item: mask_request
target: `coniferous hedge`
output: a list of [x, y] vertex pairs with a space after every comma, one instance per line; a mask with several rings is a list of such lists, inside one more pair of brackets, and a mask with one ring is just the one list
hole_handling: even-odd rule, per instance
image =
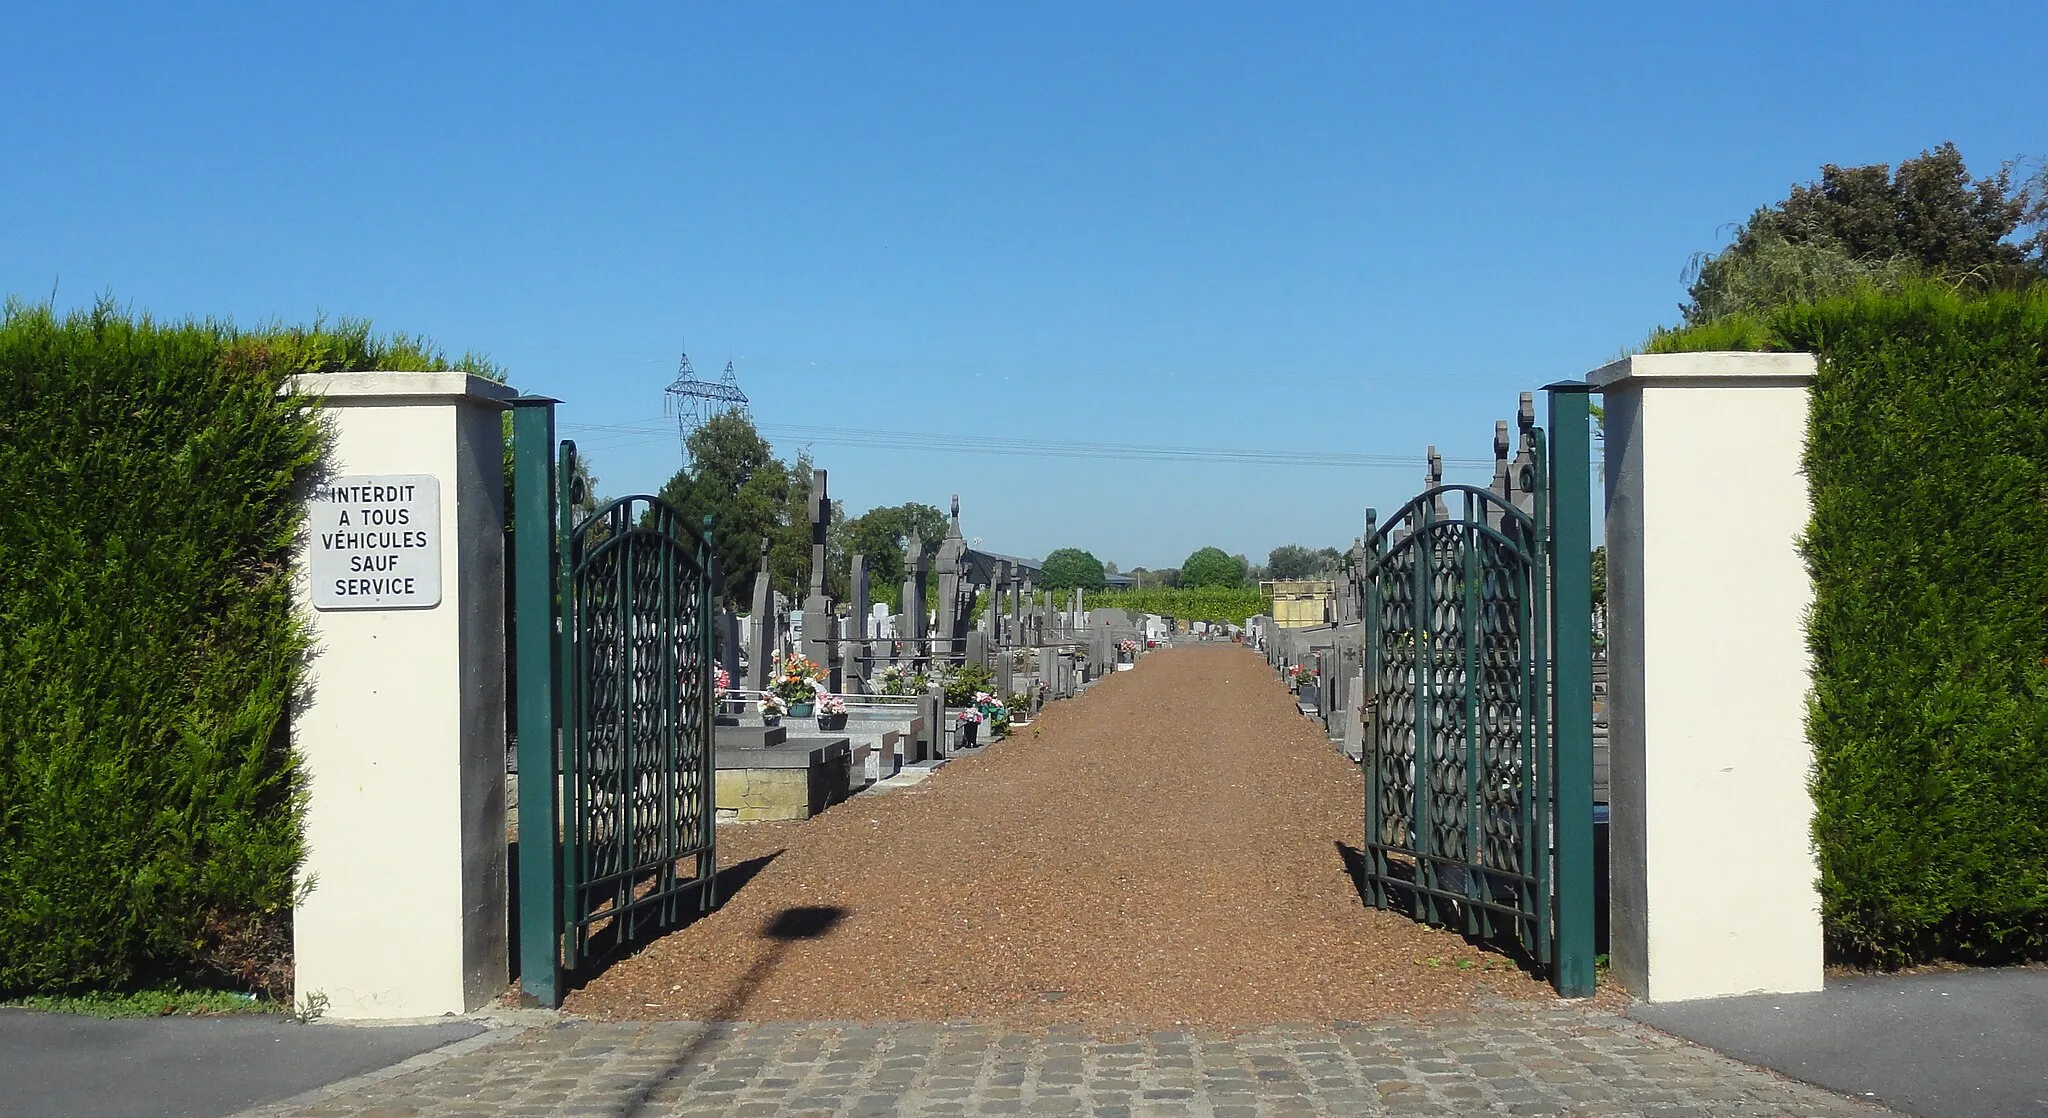
[[0, 996], [195, 981], [289, 990], [289, 917], [301, 847], [298, 775], [288, 741], [288, 712], [299, 687], [307, 641], [293, 611], [288, 565], [301, 511], [295, 492], [323, 451], [322, 427], [277, 390], [293, 372], [447, 366], [418, 340], [378, 341], [365, 324], [243, 332], [215, 323], [158, 324], [105, 305], [70, 315], [11, 304], [0, 319], [0, 815]]
[[[1872, 292], [1661, 336], [1651, 346], [1660, 351], [1742, 348], [1811, 351], [1819, 357], [1805, 458], [1815, 510], [1803, 545], [1816, 592], [1808, 631], [1815, 673], [1808, 721], [1816, 765], [1812, 780], [1824, 916], [1830, 949], [1836, 958], [1891, 966], [1937, 957], [1992, 961], [2048, 957], [2048, 288], [1971, 296], [1927, 284], [1891, 296]], [[1741, 515], [1733, 494], [1723, 515]]]

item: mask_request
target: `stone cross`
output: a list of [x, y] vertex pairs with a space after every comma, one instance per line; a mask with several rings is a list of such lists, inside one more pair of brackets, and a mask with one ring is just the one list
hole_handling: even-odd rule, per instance
[[[1439, 487], [1443, 484], [1443, 461], [1435, 445], [1429, 445], [1427, 453], [1425, 491]], [[1440, 521], [1448, 518], [1448, 510], [1443, 497], [1440, 493], [1432, 501], [1434, 517]]]
[[836, 694], [844, 689], [839, 641], [836, 633], [834, 604], [826, 592], [827, 543], [831, 513], [826, 469], [814, 469], [809, 505], [812, 548], [810, 591], [803, 608], [806, 624], [803, 643], [803, 654], [825, 669], [827, 687]]
[[808, 502], [812, 545], [810, 583], [810, 596], [821, 597], [825, 592], [827, 543], [831, 513], [831, 508], [827, 488], [827, 471], [821, 468], [813, 471], [811, 492]]
[[1532, 516], [1535, 509], [1534, 487], [1537, 483], [1535, 464], [1536, 419], [1532, 393], [1525, 392], [1520, 395], [1517, 418], [1520, 435], [1519, 449], [1509, 469], [1509, 500], [1515, 507]]
[[[1495, 462], [1493, 479], [1488, 489], [1504, 502], [1509, 499], [1512, 483], [1510, 475], [1509, 454], [1511, 447], [1508, 421], [1496, 421], [1493, 445]], [[1489, 503], [1486, 507], [1485, 523], [1498, 531], [1505, 516], [1500, 509]]]
[[964, 627], [964, 616], [960, 607], [961, 563], [966, 547], [959, 523], [959, 498], [957, 494], [952, 496], [948, 533], [938, 553], [938, 615], [936, 636], [939, 642], [934, 648], [934, 658], [950, 662], [961, 653], [959, 643]]
[[930, 571], [930, 562], [924, 553], [924, 540], [914, 529], [908, 540], [907, 572], [903, 597], [903, 612], [909, 627], [899, 631], [899, 638], [909, 641], [909, 651], [912, 659], [921, 660], [925, 658], [924, 642], [929, 634], [928, 604], [924, 587], [924, 576]]

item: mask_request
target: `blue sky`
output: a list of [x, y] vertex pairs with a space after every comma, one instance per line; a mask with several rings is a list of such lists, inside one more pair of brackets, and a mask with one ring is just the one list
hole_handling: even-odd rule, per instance
[[[1585, 372], [1676, 317], [1686, 259], [1824, 163], [1894, 162], [1952, 138], [1979, 174], [2008, 158], [2048, 154], [2048, 4], [2033, 3], [1801, 5], [1046, 5], [480, 5], [17, 6], [0, 43], [0, 292], [72, 307], [103, 293], [160, 316], [357, 317], [496, 358], [521, 388], [556, 396], [608, 494], [657, 486], [679, 463], [662, 400], [684, 342], [702, 375], [733, 359], [758, 417], [786, 454], [810, 441], [848, 510], [961, 494], [967, 534], [1010, 554], [1079, 545], [1126, 567], [1174, 565], [1204, 543], [1260, 558], [1275, 544], [1344, 545], [1370, 503], [1386, 510], [1416, 491], [1426, 444], [1454, 460], [1482, 458], [1518, 391]], [[1346, 465], [1123, 460], [934, 449], [934, 435], [1001, 440], [1332, 453]]]

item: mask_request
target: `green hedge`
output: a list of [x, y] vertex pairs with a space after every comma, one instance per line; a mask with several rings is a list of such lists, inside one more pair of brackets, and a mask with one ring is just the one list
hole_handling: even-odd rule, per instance
[[1178, 620], [1236, 624], [1241, 626], [1248, 617], [1264, 612], [1268, 604], [1257, 588], [1198, 587], [1111, 591], [1087, 594], [1086, 605], [1090, 608], [1117, 608], [1174, 617]]
[[295, 491], [324, 448], [321, 426], [277, 390], [292, 372], [448, 366], [419, 340], [378, 341], [364, 324], [242, 332], [223, 325], [133, 320], [109, 304], [66, 316], [13, 303], [0, 318], [0, 674], [0, 995], [129, 988], [177, 980], [289, 989], [289, 911], [301, 852], [297, 774], [287, 735], [287, 709], [298, 691], [307, 641], [293, 614], [288, 561], [300, 517]]
[[[1808, 634], [1816, 665], [1808, 726], [1817, 762], [1812, 780], [1825, 926], [1835, 958], [1890, 966], [1939, 957], [1992, 961], [2048, 957], [2048, 289], [1967, 297], [1937, 286], [1918, 286], [1896, 296], [1868, 293], [1657, 337], [1657, 351], [1740, 348], [1812, 351], [1820, 357], [1805, 458], [1815, 509], [1804, 547], [1816, 590]], [[1733, 496], [1725, 514], [1741, 515]]]

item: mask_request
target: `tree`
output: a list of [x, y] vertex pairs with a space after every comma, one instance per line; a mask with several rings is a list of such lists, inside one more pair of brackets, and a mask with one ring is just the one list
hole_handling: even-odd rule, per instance
[[2033, 234], [2023, 245], [2034, 268], [2043, 274], [2048, 276], [2048, 158], [2042, 158], [2037, 161], [2036, 172], [2027, 182], [2028, 209], [2023, 224]]
[[1078, 588], [1089, 591], [1101, 591], [1106, 585], [1104, 564], [1089, 552], [1072, 548], [1060, 548], [1047, 555], [1041, 566], [1041, 587], [1053, 591], [1066, 591]]
[[1891, 286], [1920, 274], [2001, 286], [2020, 285], [2048, 275], [2048, 239], [2016, 243], [2010, 238], [2041, 209], [2028, 187], [2012, 188], [2012, 166], [1973, 182], [1955, 145], [1947, 143], [1900, 164], [1895, 174], [1885, 163], [1847, 168], [1824, 164], [1820, 181], [1794, 186], [1785, 201], [1757, 210], [1740, 228], [1734, 243], [1717, 255], [1695, 257], [1685, 317], [1689, 324], [1844, 293], [1864, 284]]
[[674, 506], [694, 526], [706, 515], [714, 517], [714, 546], [724, 571], [724, 601], [735, 608], [747, 609], [763, 542], [784, 527], [783, 518], [790, 499], [790, 469], [774, 455], [751, 421], [741, 414], [717, 415], [692, 432], [687, 442], [691, 465], [677, 472], [657, 495]]
[[1247, 567], [1241, 558], [1234, 558], [1215, 547], [1204, 547], [1191, 554], [1180, 568], [1179, 586], [1188, 587], [1214, 586], [1228, 588], [1237, 588], [1243, 586]]
[[1269, 554], [1265, 573], [1267, 578], [1279, 580], [1305, 579], [1322, 572], [1325, 568], [1321, 554], [1303, 545], [1287, 544], [1273, 549]]
[[841, 531], [843, 542], [840, 549], [845, 555], [862, 554], [869, 574], [871, 601], [886, 602], [894, 609], [900, 605], [901, 587], [908, 569], [907, 545], [910, 533], [914, 528], [920, 536], [926, 559], [934, 559], [948, 531], [949, 523], [946, 514], [934, 506], [909, 501], [903, 505], [876, 507], [845, 521]]

